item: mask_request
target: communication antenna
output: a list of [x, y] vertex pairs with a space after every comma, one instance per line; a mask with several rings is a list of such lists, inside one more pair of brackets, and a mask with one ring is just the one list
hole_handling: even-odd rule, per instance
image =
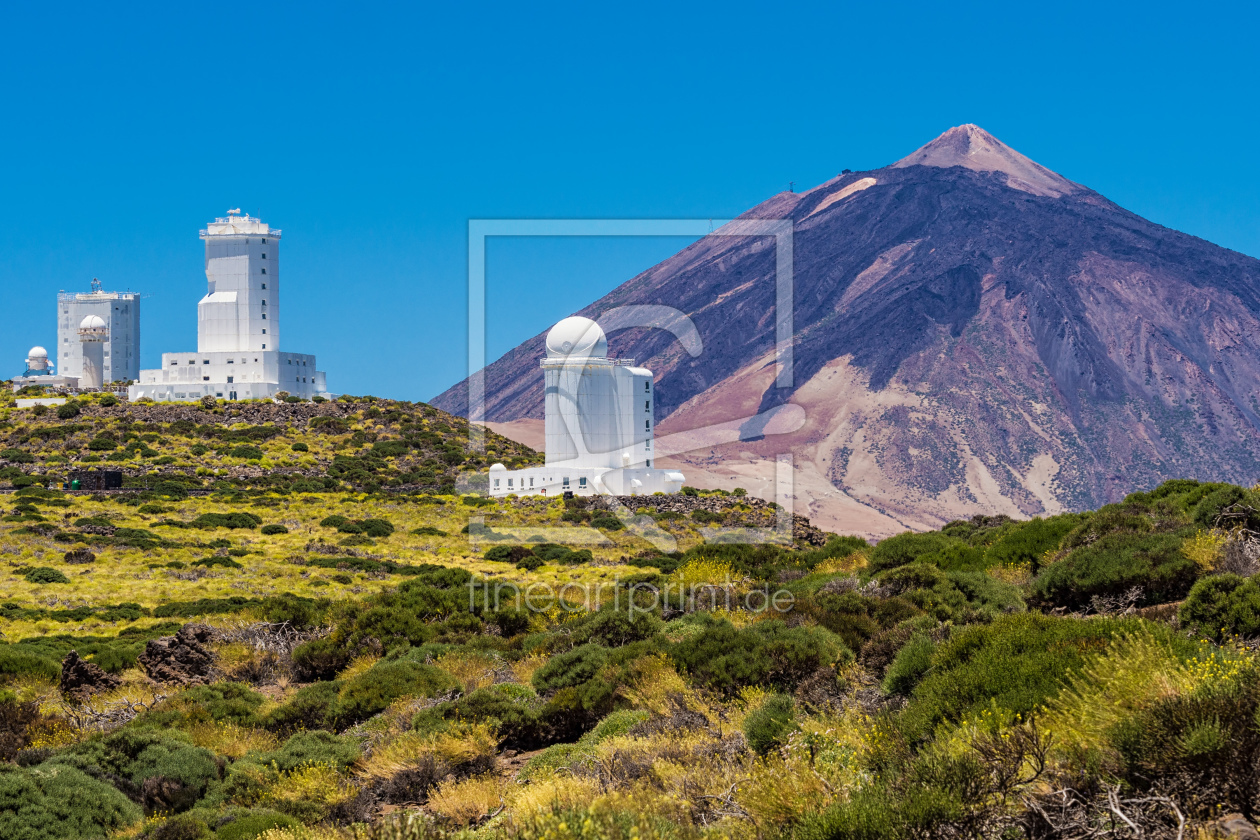
[[789, 184], [789, 191], [790, 193], [794, 193], [794, 181], [790, 181]]
[[93, 293], [98, 293], [102, 292], [102, 283], [96, 278], [91, 279], [91, 289]]

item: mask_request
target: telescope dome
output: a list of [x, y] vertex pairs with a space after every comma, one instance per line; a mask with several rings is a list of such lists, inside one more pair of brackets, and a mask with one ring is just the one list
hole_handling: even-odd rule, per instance
[[547, 335], [546, 346], [549, 357], [602, 358], [607, 357], [607, 340], [603, 331], [595, 321], [584, 317], [572, 316], [559, 321]]
[[100, 316], [94, 315], [88, 315], [81, 321], [79, 329], [86, 330], [105, 329], [107, 325], [105, 321]]
[[28, 359], [32, 360], [43, 359], [48, 359], [48, 353], [46, 349], [41, 346], [33, 346], [28, 353]]

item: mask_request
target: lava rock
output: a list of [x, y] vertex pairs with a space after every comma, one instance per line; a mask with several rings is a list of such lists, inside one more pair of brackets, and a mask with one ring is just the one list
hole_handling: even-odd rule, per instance
[[86, 548], [70, 550], [64, 554], [64, 562], [71, 564], [88, 564], [96, 562], [96, 555]]
[[93, 694], [114, 689], [122, 683], [118, 677], [109, 674], [98, 666], [80, 658], [76, 651], [71, 650], [63, 660], [60, 687], [65, 696], [81, 701]]
[[149, 641], [143, 654], [138, 657], [138, 662], [150, 678], [158, 682], [184, 685], [205, 684], [212, 682], [216, 674], [213, 654], [203, 646], [214, 638], [214, 629], [202, 624], [186, 624], [175, 636], [161, 637]]

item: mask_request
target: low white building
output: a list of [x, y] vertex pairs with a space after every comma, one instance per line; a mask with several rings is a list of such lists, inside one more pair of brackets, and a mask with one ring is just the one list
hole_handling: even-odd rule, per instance
[[634, 366], [633, 361], [608, 359], [606, 336], [596, 322], [579, 316], [561, 320], [547, 335], [547, 356], [540, 362], [544, 372], [545, 447], [546, 466], [509, 471], [500, 463], [489, 468], [490, 495], [553, 495], [571, 492], [577, 495], [643, 495], [658, 492], [673, 493], [681, 491], [684, 479], [680, 472], [654, 467], [653, 375], [650, 370]]
[[206, 396], [231, 400], [269, 398], [282, 391], [308, 399], [315, 396], [331, 397], [327, 390], [325, 373], [317, 370], [314, 355], [280, 351], [279, 245], [282, 232], [255, 218], [231, 210], [227, 217], [217, 219], [199, 234], [205, 243], [205, 261], [208, 291], [198, 304], [198, 351], [162, 354], [162, 368], [140, 371], [139, 381], [128, 389], [131, 401], [147, 397], [159, 401], [194, 401]]
[[[55, 374], [48, 352], [43, 346], [34, 346], [30, 350], [25, 361], [26, 367], [23, 375], [12, 378], [12, 387], [15, 392], [32, 385], [53, 389], [73, 389], [79, 386], [79, 377], [71, 377]], [[24, 407], [23, 403], [35, 404], [41, 401], [18, 400], [19, 407]], [[64, 398], [55, 404], [65, 403]]]

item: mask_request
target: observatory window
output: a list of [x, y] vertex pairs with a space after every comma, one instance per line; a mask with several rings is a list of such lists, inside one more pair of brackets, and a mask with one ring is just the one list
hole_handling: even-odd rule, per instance
[[645, 381], [645, 393], [650, 391], [651, 384], [649, 381]]
[[645, 401], [645, 411], [650, 411], [650, 399], [649, 401]]
[[174, 360], [170, 362], [171, 367], [172, 366], [176, 366], [178, 365], [178, 361], [176, 360]]
[[233, 383], [234, 381], [234, 377], [232, 376], [228, 376], [227, 378], [227, 382], [229, 383]]
[[579, 488], [585, 488], [587, 484], [587, 480], [586, 477], [579, 477]]
[[570, 485], [570, 480], [568, 476], [562, 478], [562, 487], [567, 489]]
[[228, 359], [226, 363], [229, 364], [234, 364], [234, 360], [232, 359]]
[[263, 245], [267, 243], [267, 241], [264, 237], [262, 240]]
[[[262, 347], [262, 349], [266, 350], [266, 344], [263, 344]], [[264, 332], [265, 334], [265, 329]]]
[[266, 270], [267, 269], [263, 268], [261, 269], [261, 273], [265, 275], [266, 274]]
[[203, 376], [203, 381], [209, 381], [210, 377], [208, 376]]
[[267, 288], [266, 283], [262, 283], [261, 286], [261, 287], [264, 291]]
[[[262, 329], [262, 334], [266, 334], [266, 328]], [[265, 346], [264, 344], [264, 348], [265, 350]]]
[[513, 489], [513, 485], [514, 479], [512, 478], [508, 478], [507, 481], [507, 486], [509, 490]]
[[650, 429], [650, 420], [645, 420], [645, 431], [651, 430]]
[[266, 319], [267, 316], [265, 312], [263, 313], [262, 314], [262, 319]]
[[262, 307], [267, 305], [267, 302], [264, 298], [261, 302]]
[[210, 360], [206, 359], [204, 360], [202, 360], [202, 364], [205, 365], [210, 364]]
[[494, 487], [497, 491], [498, 490], [500, 485], [500, 480], [496, 478], [494, 481]]
[[262, 259], [266, 259], [267, 257], [266, 253], [262, 253], [261, 256]]
[[529, 487], [533, 489], [534, 483], [534, 478], [530, 476], [529, 481]]
[[651, 468], [651, 460], [649, 459], [645, 459], [645, 465], [647, 468]]

